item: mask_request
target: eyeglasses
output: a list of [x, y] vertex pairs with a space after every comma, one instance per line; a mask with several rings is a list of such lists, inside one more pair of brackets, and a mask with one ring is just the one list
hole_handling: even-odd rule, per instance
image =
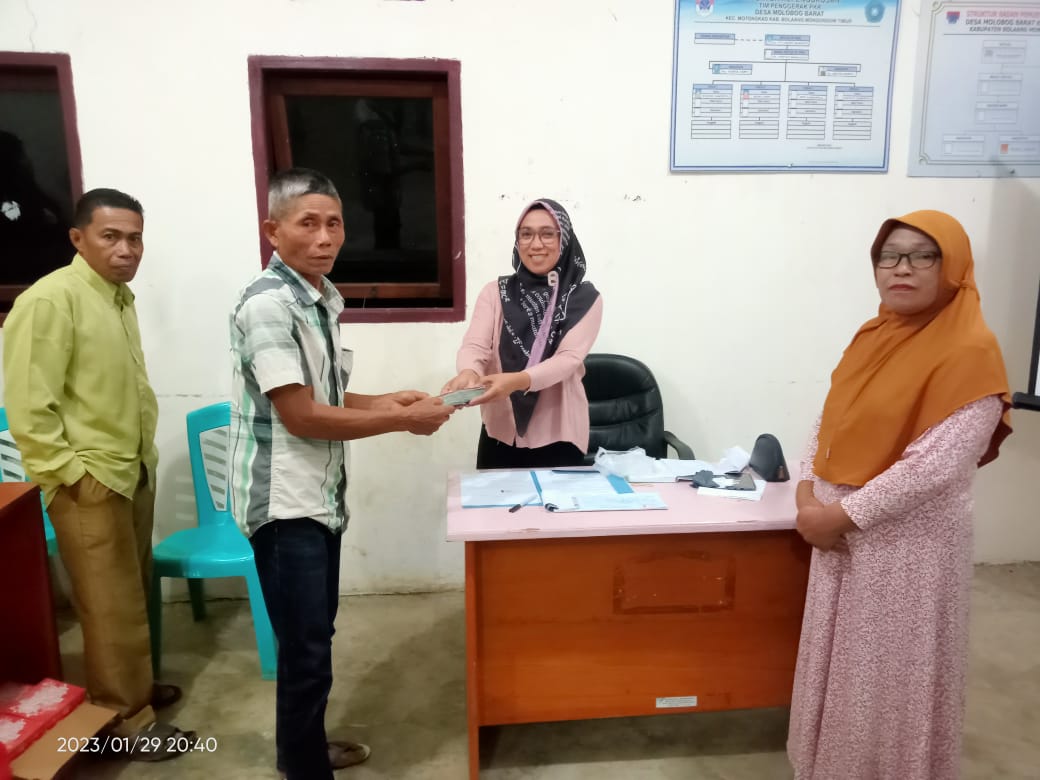
[[536, 231], [528, 228], [522, 228], [517, 233], [517, 240], [519, 244], [530, 244], [536, 236], [541, 239], [543, 244], [547, 244], [555, 241], [560, 231], [550, 228], [543, 228]]
[[922, 270], [932, 267], [942, 256], [939, 252], [932, 250], [921, 250], [907, 253], [902, 253], [894, 251], [881, 251], [875, 263], [876, 267], [886, 269], [895, 268], [901, 263], [903, 258], [907, 258], [910, 268]]

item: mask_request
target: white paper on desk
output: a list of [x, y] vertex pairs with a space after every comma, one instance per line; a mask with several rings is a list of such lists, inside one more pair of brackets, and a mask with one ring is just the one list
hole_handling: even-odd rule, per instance
[[705, 496], [754, 501], [760, 501], [762, 497], [766, 484], [765, 480], [755, 479], [756, 488], [754, 491], [748, 490], [731, 490], [723, 488], [714, 488], [698, 487], [697, 490], [699, 496]]
[[637, 473], [629, 477], [629, 482], [674, 482], [681, 476], [686, 476], [694, 474], [701, 470], [712, 469], [712, 464], [699, 460], [663, 459], [649, 459], [650, 461], [648, 473]]
[[601, 472], [594, 470], [581, 471], [575, 470], [557, 471], [540, 469], [534, 472], [543, 493], [546, 491], [567, 492], [577, 495], [594, 494], [610, 494], [618, 492], [615, 488]]
[[541, 504], [530, 471], [487, 471], [461, 474], [460, 481], [461, 507], [466, 508], [505, 506], [509, 507], [524, 503], [534, 505]]
[[658, 494], [637, 492], [620, 494], [615, 492], [575, 495], [567, 492], [543, 490], [542, 497], [545, 507], [551, 511], [559, 512], [606, 511], [660, 509], [667, 509], [667, 506]]
[[698, 460], [660, 459], [649, 457], [640, 446], [624, 452], [610, 451], [600, 448], [595, 457], [596, 466], [603, 471], [620, 476], [631, 482], [674, 482], [678, 476], [691, 475], [701, 470], [713, 468], [712, 464]]

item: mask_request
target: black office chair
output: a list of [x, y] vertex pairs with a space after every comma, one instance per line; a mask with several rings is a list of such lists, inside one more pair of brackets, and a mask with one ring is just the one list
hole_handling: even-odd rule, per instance
[[673, 434], [664, 429], [662, 396], [651, 370], [639, 360], [626, 356], [614, 354], [588, 354], [584, 362], [586, 371], [583, 382], [589, 403], [590, 427], [589, 449], [584, 462], [591, 464], [599, 447], [622, 451], [638, 446], [643, 448], [649, 457], [666, 458], [669, 445], [674, 449], [678, 458], [692, 460], [694, 456], [693, 450]]

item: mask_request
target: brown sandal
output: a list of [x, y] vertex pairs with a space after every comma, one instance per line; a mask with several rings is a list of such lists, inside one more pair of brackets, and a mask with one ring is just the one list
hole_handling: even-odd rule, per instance
[[365, 761], [370, 755], [370, 747], [361, 743], [344, 740], [328, 741], [328, 751], [331, 766], [334, 770], [356, 765]]
[[[344, 740], [329, 740], [328, 745], [328, 751], [331, 768], [336, 770], [356, 765], [362, 763], [369, 757], [371, 752], [368, 746], [360, 743]], [[279, 769], [280, 780], [285, 780], [286, 774], [284, 770]]]
[[[121, 756], [132, 761], [149, 762], [157, 762], [171, 759], [191, 751], [197, 741], [196, 731], [183, 731], [172, 724], [156, 722], [146, 727], [132, 736], [122, 739], [121, 744], [127, 747]], [[120, 757], [113, 752], [111, 757]]]
[[157, 710], [171, 706], [180, 700], [183, 694], [182, 690], [179, 686], [171, 684], [164, 684], [156, 682], [152, 686], [151, 706]]

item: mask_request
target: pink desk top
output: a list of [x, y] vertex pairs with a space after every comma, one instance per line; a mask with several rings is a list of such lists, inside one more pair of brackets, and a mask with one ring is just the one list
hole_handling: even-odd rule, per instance
[[668, 506], [667, 510], [555, 513], [538, 506], [526, 506], [512, 514], [504, 507], [462, 509], [461, 505], [459, 472], [450, 472], [448, 480], [447, 503], [447, 540], [452, 541], [474, 541], [651, 534], [729, 532], [794, 529], [796, 516], [795, 495], [798, 474], [793, 474], [789, 482], [767, 484], [762, 498], [759, 502], [702, 496], [687, 483], [632, 484], [636, 492], [657, 492]]

